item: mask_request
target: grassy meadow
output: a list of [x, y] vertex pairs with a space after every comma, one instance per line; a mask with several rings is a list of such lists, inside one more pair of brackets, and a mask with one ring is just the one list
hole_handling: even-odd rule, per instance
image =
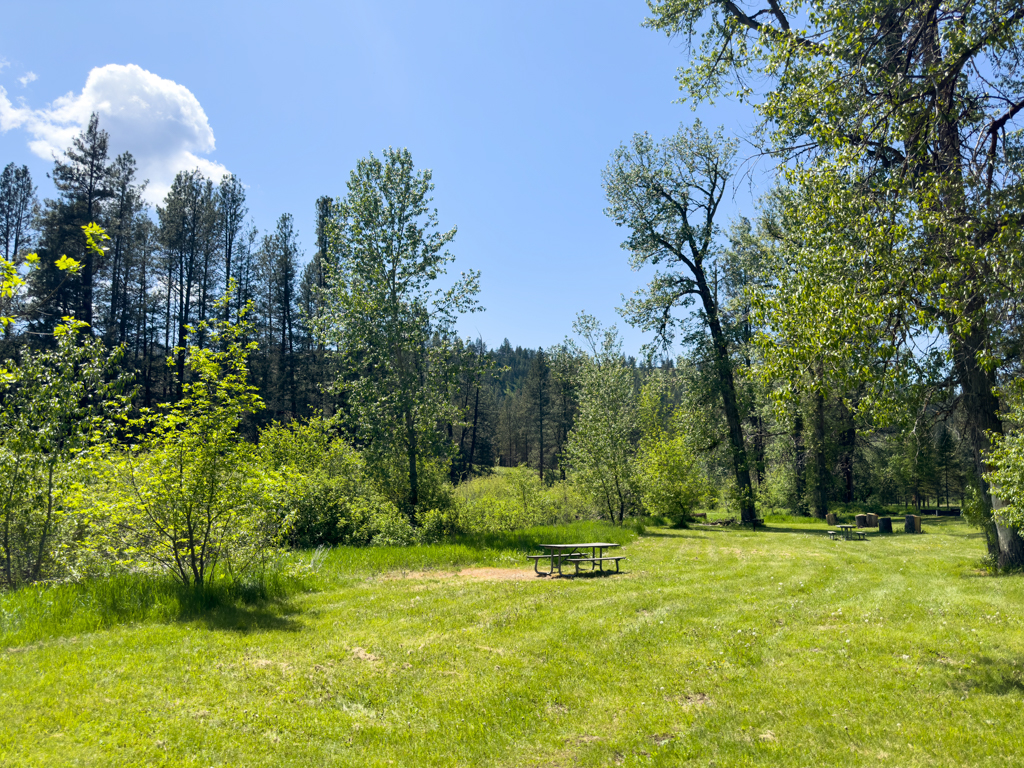
[[[403, 548], [343, 548], [306, 554], [286, 572], [260, 584], [215, 588], [200, 600], [156, 579], [29, 589], [0, 596], [0, 765], [336, 766], [888, 765], [901, 766], [1024, 765], [1018, 726], [1024, 694], [1024, 579], [990, 575], [979, 566], [984, 547], [977, 532], [955, 519], [926, 519], [924, 536], [869, 534], [869, 541], [829, 542], [824, 525], [788, 518], [756, 531], [716, 528], [630, 530], [592, 523], [529, 530], [454, 543]], [[597, 539], [622, 542], [623, 574], [602, 577], [536, 578], [524, 556], [537, 542]]]

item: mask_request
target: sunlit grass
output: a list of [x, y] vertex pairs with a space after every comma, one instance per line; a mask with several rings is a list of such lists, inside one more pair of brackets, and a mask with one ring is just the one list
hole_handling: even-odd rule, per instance
[[[1020, 764], [1019, 715], [1024, 699], [1023, 579], [991, 576], [979, 566], [985, 549], [977, 533], [957, 519], [926, 521], [924, 535], [872, 535], [864, 542], [831, 542], [821, 522], [790, 518], [763, 529], [653, 529], [622, 547], [624, 573], [603, 578], [535, 579], [523, 555], [547, 530], [517, 540], [394, 550], [337, 550], [320, 558], [311, 591], [226, 603], [209, 613], [185, 614], [17, 645], [0, 654], [0, 702], [6, 717], [0, 733], [0, 765], [345, 766], [489, 766], [734, 765], [975, 766]], [[502, 565], [502, 557], [521, 580], [457, 576], [464, 565]]]

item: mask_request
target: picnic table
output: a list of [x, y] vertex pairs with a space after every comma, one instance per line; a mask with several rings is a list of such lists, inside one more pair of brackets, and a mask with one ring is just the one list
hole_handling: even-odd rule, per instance
[[[865, 534], [861, 531], [857, 531], [857, 526], [852, 524], [841, 524], [836, 527], [840, 529], [843, 539], [850, 540], [856, 535], [863, 539], [865, 538]], [[829, 531], [830, 539], [834, 533], [833, 531]]]
[[[615, 562], [617, 573], [619, 569], [619, 562], [625, 556], [604, 556], [604, 550], [621, 546], [617, 544], [604, 542], [591, 542], [589, 543], [552, 544], [542, 544], [538, 545], [547, 552], [543, 554], [526, 556], [534, 561], [535, 570], [538, 574], [552, 575], [556, 568], [561, 577], [563, 562], [569, 562], [575, 564], [575, 575], [579, 574], [581, 564], [590, 563], [590, 571], [597, 570], [603, 571], [603, 563], [607, 561]], [[539, 570], [539, 562], [545, 559], [549, 561], [549, 571], [545, 574]], [[590, 553], [589, 558], [585, 550], [589, 549]]]

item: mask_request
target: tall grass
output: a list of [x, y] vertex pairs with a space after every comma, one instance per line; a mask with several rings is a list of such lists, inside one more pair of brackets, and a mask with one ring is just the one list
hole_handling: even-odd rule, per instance
[[284, 597], [298, 585], [279, 571], [269, 571], [260, 575], [242, 579], [220, 578], [200, 589], [187, 587], [167, 575], [132, 573], [90, 579], [77, 583], [34, 585], [0, 594], [0, 646], [22, 645], [46, 638], [73, 636], [124, 624], [189, 620], [226, 608], [260, 605]]
[[301, 591], [325, 589], [347, 579], [397, 571], [456, 570], [472, 566], [527, 567], [526, 554], [537, 551], [540, 543], [571, 543], [597, 541], [624, 544], [636, 539], [636, 532], [604, 522], [587, 521], [553, 526], [541, 526], [517, 531], [461, 535], [451, 542], [407, 547], [360, 547], [342, 546], [290, 553], [275, 568], [245, 579], [222, 577], [199, 589], [185, 587], [169, 576], [133, 573], [90, 579], [77, 583], [30, 586], [0, 594], [0, 647], [24, 645], [48, 638], [74, 636], [124, 624], [163, 623], [201, 619], [224, 627], [244, 618], [251, 620], [252, 609], [279, 612], [286, 597]]

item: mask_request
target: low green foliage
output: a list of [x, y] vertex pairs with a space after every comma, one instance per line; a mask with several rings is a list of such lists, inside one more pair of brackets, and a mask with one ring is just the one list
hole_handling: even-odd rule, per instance
[[348, 444], [334, 434], [332, 421], [319, 418], [304, 422], [294, 422], [288, 425], [274, 424], [261, 431], [258, 451], [261, 463], [266, 469], [284, 476], [280, 497], [282, 508], [287, 514], [289, 544], [301, 548], [345, 544], [366, 545], [375, 539], [393, 541], [393, 532], [384, 533], [384, 528], [394, 528], [390, 521], [398, 515], [397, 507], [376, 490], [368, 475], [362, 456]]
[[643, 445], [636, 458], [635, 477], [642, 505], [648, 513], [665, 517], [677, 526], [684, 526], [693, 520], [692, 514], [711, 491], [710, 485], [700, 469], [684, 438], [680, 435], [672, 436], [663, 435]]
[[[989, 462], [993, 469], [986, 479], [993, 484], [997, 496], [1004, 502], [1005, 506], [995, 511], [995, 521], [1020, 531], [1024, 531], [1024, 429], [1024, 381], [1017, 380], [1006, 388], [1006, 399], [1010, 407], [1007, 421], [1012, 425], [1005, 435], [994, 435], [994, 447], [989, 456]], [[981, 526], [988, 524], [989, 513], [980, 502], [979, 495], [976, 491], [970, 494], [973, 503], [968, 504], [972, 521]]]
[[563, 481], [547, 485], [541, 482], [536, 472], [526, 467], [505, 468], [462, 484], [456, 489], [457, 504], [447, 512], [431, 511], [420, 517], [427, 540], [437, 540], [443, 536], [459, 534], [480, 534], [512, 531], [542, 525], [550, 525], [593, 517], [590, 504], [578, 486]]
[[0, 572], [0, 585], [9, 587], [46, 578], [61, 578], [74, 568], [82, 523], [68, 505], [69, 492], [76, 480], [75, 462], [88, 448], [102, 418], [119, 404], [118, 395], [125, 378], [118, 374], [116, 366], [121, 349], [109, 353], [99, 339], [78, 336], [84, 324], [67, 317], [56, 329], [56, 349], [25, 351], [19, 364], [11, 367], [0, 381]]

